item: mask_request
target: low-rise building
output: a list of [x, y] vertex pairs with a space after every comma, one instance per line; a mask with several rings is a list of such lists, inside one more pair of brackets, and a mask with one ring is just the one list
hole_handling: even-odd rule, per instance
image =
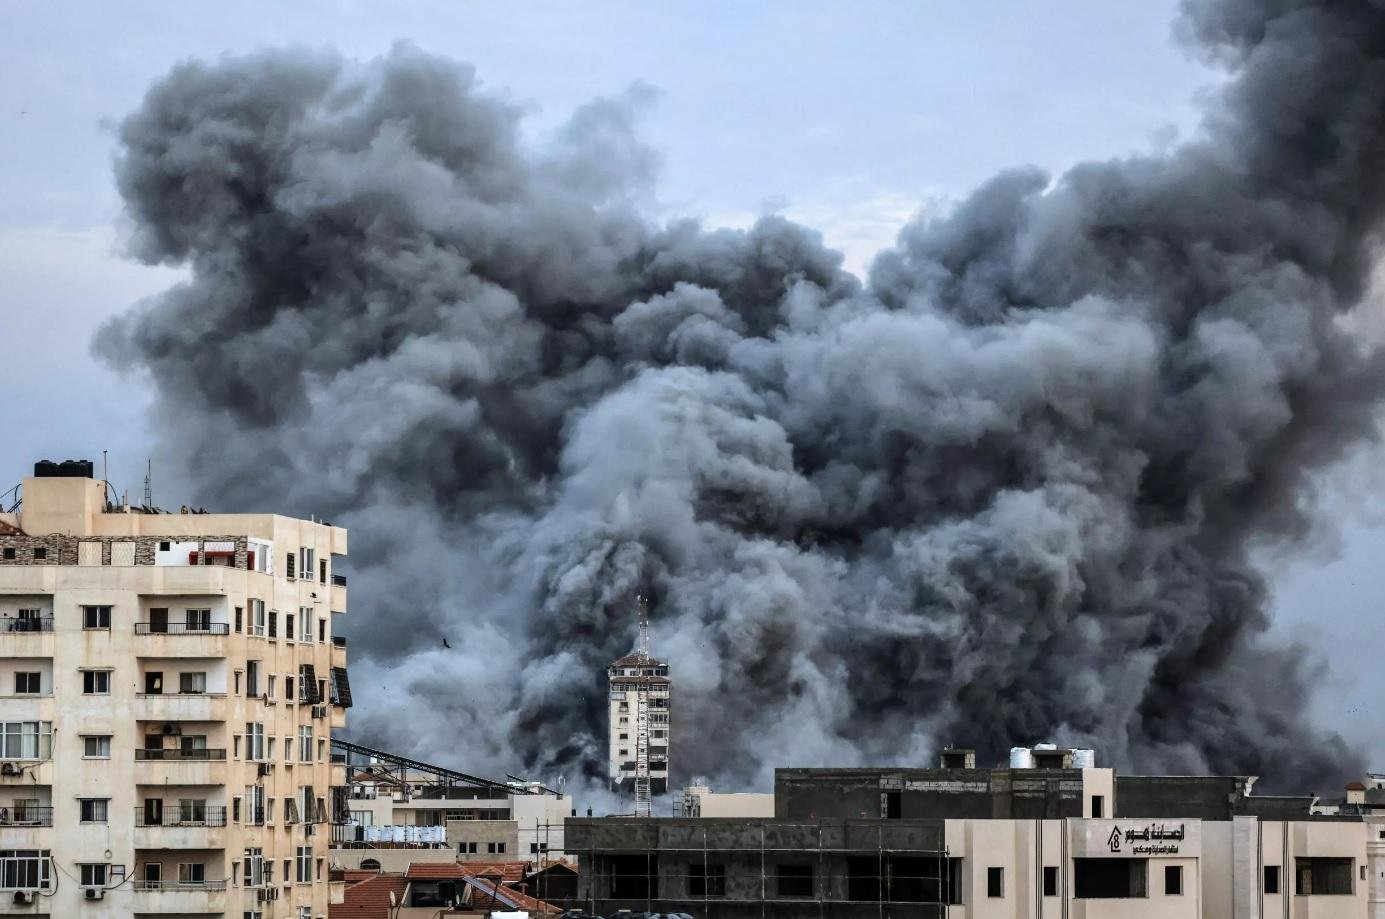
[[1366, 918], [1383, 868], [1368, 818], [1358, 815], [1313, 815], [1310, 797], [1255, 796], [1252, 777], [1127, 777], [1094, 765], [1087, 751], [1061, 751], [1036, 748], [1015, 767], [977, 768], [970, 751], [949, 751], [938, 769], [781, 769], [776, 772], [774, 817], [568, 820], [567, 848], [579, 861], [578, 905], [606, 916], [619, 909], [689, 913], [702, 919], [805, 916], [976, 919], [1195, 919]]
[[716, 793], [709, 786], [699, 784], [685, 787], [676, 800], [674, 816], [694, 818], [701, 817], [774, 817], [774, 795], [763, 793]]

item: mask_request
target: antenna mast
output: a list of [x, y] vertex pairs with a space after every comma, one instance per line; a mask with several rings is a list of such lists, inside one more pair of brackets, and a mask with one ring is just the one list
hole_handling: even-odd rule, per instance
[[636, 766], [634, 782], [635, 802], [635, 817], [652, 817], [651, 785], [649, 770], [649, 676], [652, 669], [649, 649], [648, 626], [648, 603], [641, 595], [637, 600], [639, 623], [639, 643], [637, 651], [637, 661]]
[[151, 509], [153, 504], [152, 493], [152, 457], [147, 460], [147, 473], [144, 482], [144, 506]]

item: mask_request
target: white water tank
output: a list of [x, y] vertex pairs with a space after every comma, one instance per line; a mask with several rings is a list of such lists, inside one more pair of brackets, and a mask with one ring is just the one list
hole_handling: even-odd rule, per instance
[[1075, 748], [1072, 752], [1072, 768], [1095, 768], [1095, 751], [1092, 749], [1081, 749]]
[[1058, 749], [1055, 743], [1049, 742], [1034, 743], [1033, 751], [1042, 752], [1050, 752], [1055, 751]]
[[1033, 757], [1030, 749], [1026, 747], [1017, 747], [1011, 747], [1009, 762], [1010, 768], [1015, 769], [1028, 769], [1033, 768]]

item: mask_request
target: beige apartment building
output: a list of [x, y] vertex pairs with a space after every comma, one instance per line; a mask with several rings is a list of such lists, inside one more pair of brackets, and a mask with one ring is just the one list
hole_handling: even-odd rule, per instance
[[343, 642], [334, 638], [335, 619], [346, 611], [345, 579], [333, 573], [333, 562], [347, 552], [347, 532], [337, 527], [270, 514], [165, 513], [111, 503], [107, 484], [92, 477], [88, 463], [40, 464], [23, 483], [20, 504], [0, 521], [0, 914], [63, 917], [235, 917], [239, 919], [321, 919], [329, 913], [328, 849], [334, 785], [344, 785], [343, 767], [333, 767], [329, 741], [351, 702]]

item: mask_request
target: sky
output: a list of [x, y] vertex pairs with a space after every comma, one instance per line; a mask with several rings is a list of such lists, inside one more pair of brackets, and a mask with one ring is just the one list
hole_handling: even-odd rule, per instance
[[[138, 497], [150, 448], [145, 417], [150, 398], [143, 380], [118, 375], [90, 358], [89, 338], [103, 320], [180, 280], [178, 268], [139, 265], [121, 255], [125, 224], [111, 174], [115, 123], [137, 106], [148, 84], [177, 62], [285, 45], [334, 48], [350, 58], [374, 58], [400, 40], [474, 64], [483, 84], [527, 110], [526, 130], [539, 141], [584, 102], [642, 84], [656, 91], [641, 133], [662, 158], [654, 219], [693, 216], [711, 225], [744, 226], [766, 212], [778, 212], [820, 230], [858, 274], [917, 212], [938, 212], [1002, 168], [1031, 163], [1056, 173], [1076, 162], [1162, 148], [1195, 128], [1198, 100], [1220, 77], [1189, 56], [1171, 32], [1175, 3], [1164, 0], [1017, 2], [695, 3], [320, 2], [211, 4], [74, 2], [62, 4], [3, 0], [0, 59], [0, 382], [9, 423], [0, 442], [0, 493], [19, 481], [36, 458], [109, 457], [112, 481]], [[1374, 626], [1376, 598], [1385, 595], [1385, 571], [1376, 562], [1385, 539], [1385, 519], [1347, 495], [1347, 473], [1322, 483], [1341, 534], [1326, 529], [1318, 551], [1300, 558], [1265, 557], [1275, 585], [1275, 628], [1319, 660], [1326, 682], [1317, 702], [1321, 718], [1385, 763], [1385, 711], [1371, 704], [1385, 686], [1378, 667], [1385, 641]], [[197, 471], [155, 468], [155, 498], [166, 506], [179, 504], [179, 481]]]

